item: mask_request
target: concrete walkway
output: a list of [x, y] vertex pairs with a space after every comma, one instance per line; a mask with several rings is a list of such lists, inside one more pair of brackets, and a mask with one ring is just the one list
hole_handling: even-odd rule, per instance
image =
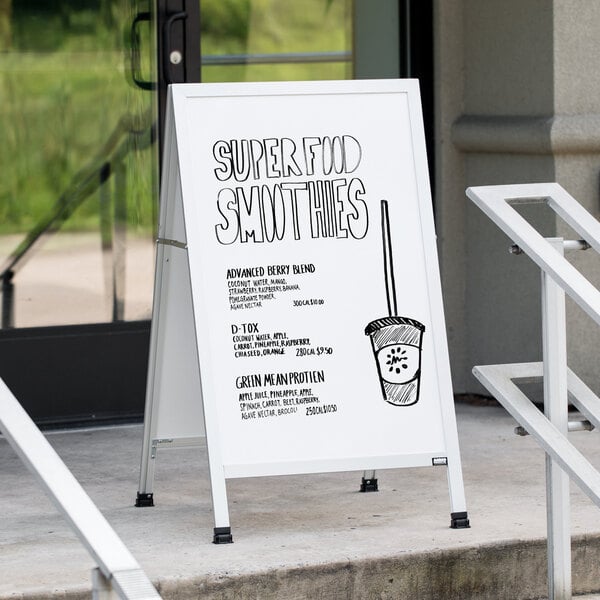
[[[546, 575], [544, 455], [532, 438], [513, 435], [514, 421], [499, 407], [457, 404], [457, 412], [467, 500], [472, 528], [451, 531], [445, 467], [379, 471], [379, 493], [358, 493], [361, 473], [347, 473], [230, 480], [228, 489], [234, 544], [217, 546], [211, 543], [213, 522], [205, 449], [160, 450], [157, 459], [154, 508], [134, 508], [142, 438], [141, 425], [49, 434], [50, 441], [125, 542], [165, 598], [225, 600], [318, 599], [438, 600], [443, 599], [532, 599], [547, 596]], [[90, 598], [90, 558], [6, 442], [0, 438], [0, 598]], [[573, 569], [574, 589], [579, 593], [600, 592], [600, 511], [574, 485], [572, 493]], [[599, 432], [571, 433], [574, 442], [596, 467], [600, 467]]]

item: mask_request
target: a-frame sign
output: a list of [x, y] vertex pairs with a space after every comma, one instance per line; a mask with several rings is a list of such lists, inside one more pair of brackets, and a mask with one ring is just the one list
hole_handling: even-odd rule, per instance
[[415, 80], [366, 81], [173, 85], [169, 93], [144, 440], [138, 505], [152, 504], [153, 474], [157, 448], [197, 444], [206, 434], [214, 510], [216, 543], [232, 541], [225, 484], [227, 478], [438, 465], [448, 469], [452, 527], [468, 527], [450, 376], [418, 84]]

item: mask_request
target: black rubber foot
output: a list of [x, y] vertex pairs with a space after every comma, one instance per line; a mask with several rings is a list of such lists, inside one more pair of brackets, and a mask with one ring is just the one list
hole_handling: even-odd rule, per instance
[[215, 527], [214, 530], [213, 544], [222, 544], [233, 543], [233, 540], [230, 527]]
[[154, 506], [153, 497], [153, 493], [143, 493], [137, 492], [137, 496], [135, 504], [136, 507], [150, 507]]
[[363, 476], [360, 488], [360, 492], [378, 492], [378, 481], [376, 478], [370, 479], [365, 479]]
[[451, 521], [450, 528], [457, 529], [470, 528], [470, 523], [468, 517], [468, 512], [456, 512], [451, 514]]

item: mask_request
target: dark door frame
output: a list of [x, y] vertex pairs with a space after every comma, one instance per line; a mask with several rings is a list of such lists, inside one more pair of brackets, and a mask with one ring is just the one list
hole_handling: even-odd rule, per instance
[[157, 69], [158, 73], [158, 96], [159, 156], [162, 164], [164, 128], [168, 85], [172, 83], [200, 83], [201, 65], [200, 28], [200, 0], [157, 0], [156, 8]]
[[433, 0], [399, 0], [400, 32], [400, 78], [417, 78], [419, 82], [423, 115], [432, 197], [434, 197], [434, 119], [434, 79], [433, 32]]

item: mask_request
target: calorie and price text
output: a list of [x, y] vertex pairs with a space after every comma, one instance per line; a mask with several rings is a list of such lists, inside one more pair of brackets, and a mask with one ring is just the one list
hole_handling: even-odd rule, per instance
[[298, 357], [332, 355], [334, 351], [332, 346], [313, 346], [310, 338], [299, 338], [289, 337], [287, 333], [278, 331], [266, 332], [261, 332], [258, 322], [247, 323], [231, 324], [231, 336], [235, 358], [243, 358], [273, 356], [279, 356], [292, 353], [292, 355]]

